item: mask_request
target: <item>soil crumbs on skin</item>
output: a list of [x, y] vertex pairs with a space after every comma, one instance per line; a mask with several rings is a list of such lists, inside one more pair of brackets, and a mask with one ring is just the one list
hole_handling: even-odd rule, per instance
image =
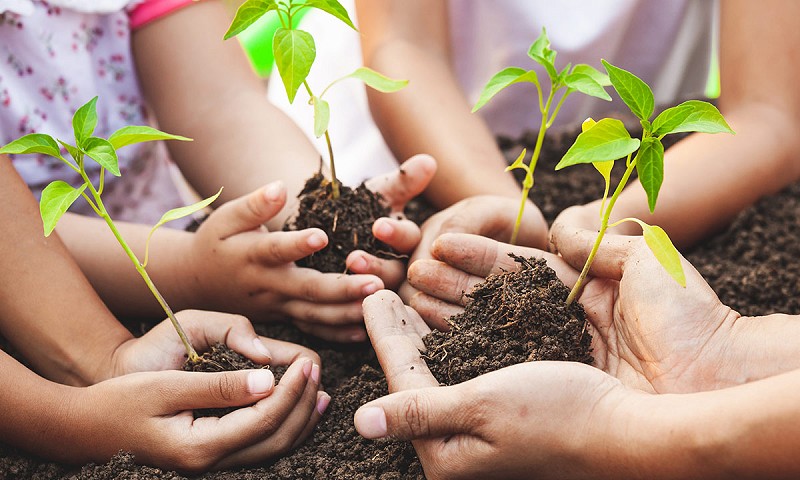
[[391, 211], [383, 202], [382, 196], [369, 190], [363, 183], [355, 189], [341, 185], [339, 199], [332, 199], [332, 186], [320, 172], [308, 179], [299, 197], [300, 201], [298, 215], [284, 227], [284, 230], [300, 230], [308, 228], [320, 228], [327, 234], [329, 242], [325, 248], [296, 262], [298, 266], [312, 268], [322, 272], [344, 273], [346, 269], [345, 260], [348, 254], [355, 250], [363, 250], [380, 258], [397, 258], [401, 257], [389, 246], [373, 237], [372, 226], [376, 219], [387, 216]]

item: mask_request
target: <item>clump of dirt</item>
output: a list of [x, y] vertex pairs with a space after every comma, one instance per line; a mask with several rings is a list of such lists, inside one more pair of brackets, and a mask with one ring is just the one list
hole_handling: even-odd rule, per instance
[[298, 266], [312, 268], [322, 272], [344, 273], [346, 269], [345, 260], [348, 254], [355, 250], [363, 250], [378, 257], [390, 259], [404, 258], [388, 245], [374, 237], [372, 233], [372, 226], [376, 219], [389, 215], [390, 211], [381, 194], [370, 191], [363, 183], [355, 189], [339, 184], [340, 194], [339, 198], [334, 199], [332, 195], [332, 185], [320, 172], [308, 179], [299, 196], [300, 201], [298, 215], [285, 225], [284, 230], [300, 230], [308, 228], [321, 228], [330, 239], [325, 248], [296, 262]]

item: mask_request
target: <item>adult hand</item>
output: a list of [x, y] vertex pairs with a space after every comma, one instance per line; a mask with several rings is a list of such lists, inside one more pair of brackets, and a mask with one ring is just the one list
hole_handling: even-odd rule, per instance
[[[72, 461], [89, 455], [93, 461], [106, 461], [120, 450], [133, 452], [138, 462], [188, 472], [197, 472], [254, 463], [285, 453], [309, 435], [328, 403], [328, 395], [319, 391], [319, 367], [309, 359], [301, 359], [290, 366], [277, 386], [270, 370], [255, 370], [215, 373], [199, 373], [176, 371], [137, 373], [113, 378], [82, 389], [71, 389], [70, 412], [74, 421], [68, 435], [75, 440], [55, 447], [56, 455]], [[220, 417], [193, 418], [191, 410], [197, 409], [247, 406]]]
[[260, 190], [225, 204], [211, 214], [198, 230], [184, 262], [188, 280], [183, 288], [183, 297], [193, 299], [188, 305], [198, 305], [205, 309], [240, 313], [255, 321], [265, 321], [290, 318], [302, 329], [317, 336], [336, 341], [361, 341], [365, 339], [361, 302], [366, 296], [384, 287], [383, 281], [373, 274], [345, 275], [334, 273], [322, 273], [312, 269], [297, 267], [294, 262], [323, 248], [328, 240], [323, 231], [315, 229], [287, 232], [268, 232], [264, 223], [280, 211], [286, 200], [286, 190], [280, 182], [275, 182]]
[[[364, 184], [372, 191], [381, 194], [390, 207], [391, 211], [388, 217], [382, 217], [374, 222], [372, 232], [376, 238], [389, 245], [401, 254], [411, 254], [420, 242], [420, 228], [404, 216], [404, 208], [409, 201], [423, 192], [433, 178], [437, 168], [435, 160], [430, 156], [421, 154], [410, 158], [395, 171], [368, 180]], [[357, 249], [348, 255], [346, 263], [349, 270], [355, 273], [378, 275], [383, 281], [387, 289], [395, 289], [404, 281], [406, 274], [405, 263], [397, 260], [382, 259]]]
[[369, 334], [388, 382], [391, 394], [362, 406], [355, 414], [355, 427], [366, 438], [391, 438], [412, 440], [428, 479], [519, 478], [565, 478], [589, 473], [591, 462], [575, 461], [590, 458], [600, 462], [607, 453], [601, 439], [623, 436], [631, 421], [627, 414], [638, 403], [636, 394], [602, 371], [582, 364], [563, 362], [534, 362], [508, 367], [455, 386], [440, 387], [420, 356], [421, 338], [427, 330], [425, 323], [393, 293], [384, 291], [371, 296], [364, 303], [365, 318]]
[[[508, 241], [513, 230], [519, 205], [514, 199], [496, 196], [475, 196], [461, 201], [434, 215], [423, 224], [421, 241], [411, 257], [409, 272], [409, 280], [413, 276], [416, 262], [420, 260], [430, 259], [434, 256], [433, 247], [435, 240], [441, 235], [447, 233], [468, 233], [480, 235], [502, 241]], [[518, 240], [520, 245], [539, 247], [545, 247], [547, 236], [547, 226], [543, 216], [536, 206], [528, 201], [523, 218]], [[438, 306], [426, 304], [428, 297], [418, 295], [419, 291], [412, 283], [406, 282], [399, 289], [400, 296], [410, 305], [421, 310], [429, 310]], [[432, 327], [446, 331], [449, 327], [442, 319], [424, 316]]]
[[[252, 324], [243, 316], [207, 311], [188, 310], [175, 313], [192, 346], [200, 353], [210, 349], [215, 343], [222, 343], [258, 364], [274, 366], [288, 365], [302, 359], [310, 359], [316, 366], [320, 364], [319, 356], [313, 351], [299, 345], [258, 336], [254, 330]], [[109, 377], [113, 377], [139, 372], [180, 369], [186, 358], [185, 348], [169, 320], [164, 320], [141, 337], [128, 340], [115, 349]]]

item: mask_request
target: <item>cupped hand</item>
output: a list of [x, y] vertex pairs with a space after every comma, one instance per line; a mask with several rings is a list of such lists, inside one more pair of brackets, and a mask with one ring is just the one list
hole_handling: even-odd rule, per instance
[[[420, 154], [410, 158], [395, 171], [367, 180], [364, 184], [372, 191], [381, 194], [391, 210], [389, 216], [380, 218], [373, 224], [372, 232], [375, 237], [388, 245], [401, 254], [410, 255], [420, 242], [420, 228], [404, 216], [404, 208], [409, 201], [423, 192], [433, 178], [437, 168], [435, 160], [429, 155]], [[350, 252], [346, 260], [347, 268], [354, 273], [378, 275], [383, 281], [386, 288], [395, 289], [404, 281], [406, 272], [405, 263], [398, 260], [382, 259], [361, 250]]]
[[382, 279], [372, 274], [348, 275], [325, 273], [296, 266], [294, 262], [324, 248], [328, 240], [323, 230], [314, 229], [286, 232], [270, 232], [262, 225], [281, 210], [286, 200], [286, 190], [279, 181], [241, 198], [228, 202], [212, 213], [198, 230], [184, 263], [184, 271], [190, 272], [182, 296], [193, 301], [187, 304], [202, 308], [243, 314], [257, 322], [290, 318], [307, 332], [335, 341], [361, 341], [365, 339], [361, 302], [366, 296], [384, 287]]
[[[175, 314], [192, 345], [198, 353], [202, 353], [218, 343], [224, 344], [258, 364], [275, 366], [288, 365], [305, 358], [317, 364], [321, 364], [319, 357], [314, 351], [295, 344], [262, 337], [256, 334], [251, 323], [244, 316], [209, 311], [187, 310]], [[186, 351], [177, 333], [169, 320], [164, 320], [140, 337], [131, 339], [120, 345], [114, 352], [110, 376], [119, 376], [131, 373], [176, 369], [180, 369], [186, 359]]]
[[[113, 378], [83, 389], [73, 389], [71, 406], [76, 424], [70, 433], [74, 441], [57, 447], [67, 459], [82, 458], [89, 452], [91, 460], [103, 462], [121, 450], [132, 452], [141, 463], [188, 472], [197, 472], [255, 463], [283, 454], [297, 445], [310, 434], [329, 402], [327, 394], [319, 391], [319, 366], [306, 357], [293, 363], [276, 386], [271, 371], [265, 369], [215, 373], [199, 373], [176, 371], [137, 373]], [[246, 406], [221, 417], [193, 418], [192, 409], [218, 408]], [[72, 458], [69, 449], [77, 449]]]
[[393, 293], [384, 291], [371, 296], [364, 303], [365, 318], [370, 337], [388, 381], [390, 395], [368, 403], [357, 411], [354, 419], [357, 430], [367, 438], [390, 438], [412, 440], [428, 479], [519, 478], [562, 478], [588, 473], [589, 462], [578, 462], [576, 458], [599, 460], [604, 454], [602, 442], [591, 441], [625, 429], [628, 422], [624, 415], [630, 405], [636, 405], [636, 394], [622, 386], [620, 382], [599, 370], [582, 364], [563, 362], [531, 362], [502, 369], [454, 386], [440, 387], [420, 356], [421, 338], [427, 331], [425, 323]]

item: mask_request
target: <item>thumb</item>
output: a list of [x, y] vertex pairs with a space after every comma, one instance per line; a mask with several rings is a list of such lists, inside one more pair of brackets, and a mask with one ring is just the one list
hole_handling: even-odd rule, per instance
[[[618, 280], [622, 277], [626, 262], [632, 254], [645, 241], [639, 236], [605, 235], [595, 256], [590, 271], [591, 276]], [[560, 254], [566, 262], [578, 270], [582, 269], [595, 243], [597, 236], [597, 232], [562, 223], [555, 223], [551, 229], [551, 243], [554, 251]]]
[[252, 404], [270, 395], [275, 385], [273, 372], [267, 369], [210, 373], [188, 372], [162, 372], [166, 376], [170, 376], [160, 389], [166, 397], [173, 400], [173, 407], [179, 410], [189, 410], [205, 408], [218, 408], [244, 406]]
[[401, 211], [407, 202], [424, 191], [435, 175], [437, 168], [436, 161], [428, 154], [418, 154], [405, 161], [399, 168], [390, 173], [372, 178], [364, 183], [371, 191], [382, 194], [391, 207], [393, 211]]
[[373, 439], [389, 437], [395, 439], [408, 440], [443, 437], [467, 432], [470, 428], [469, 418], [459, 412], [467, 411], [463, 408], [464, 397], [457, 392], [457, 385], [448, 387], [435, 387], [397, 392], [366, 404], [356, 411], [354, 421], [356, 429], [364, 438]]
[[251, 231], [257, 229], [278, 214], [285, 204], [286, 200], [286, 190], [284, 184], [280, 181], [275, 181], [262, 188], [247, 195], [228, 202], [216, 210], [209, 218], [206, 223], [211, 223], [218, 236], [223, 239], [239, 233]]

